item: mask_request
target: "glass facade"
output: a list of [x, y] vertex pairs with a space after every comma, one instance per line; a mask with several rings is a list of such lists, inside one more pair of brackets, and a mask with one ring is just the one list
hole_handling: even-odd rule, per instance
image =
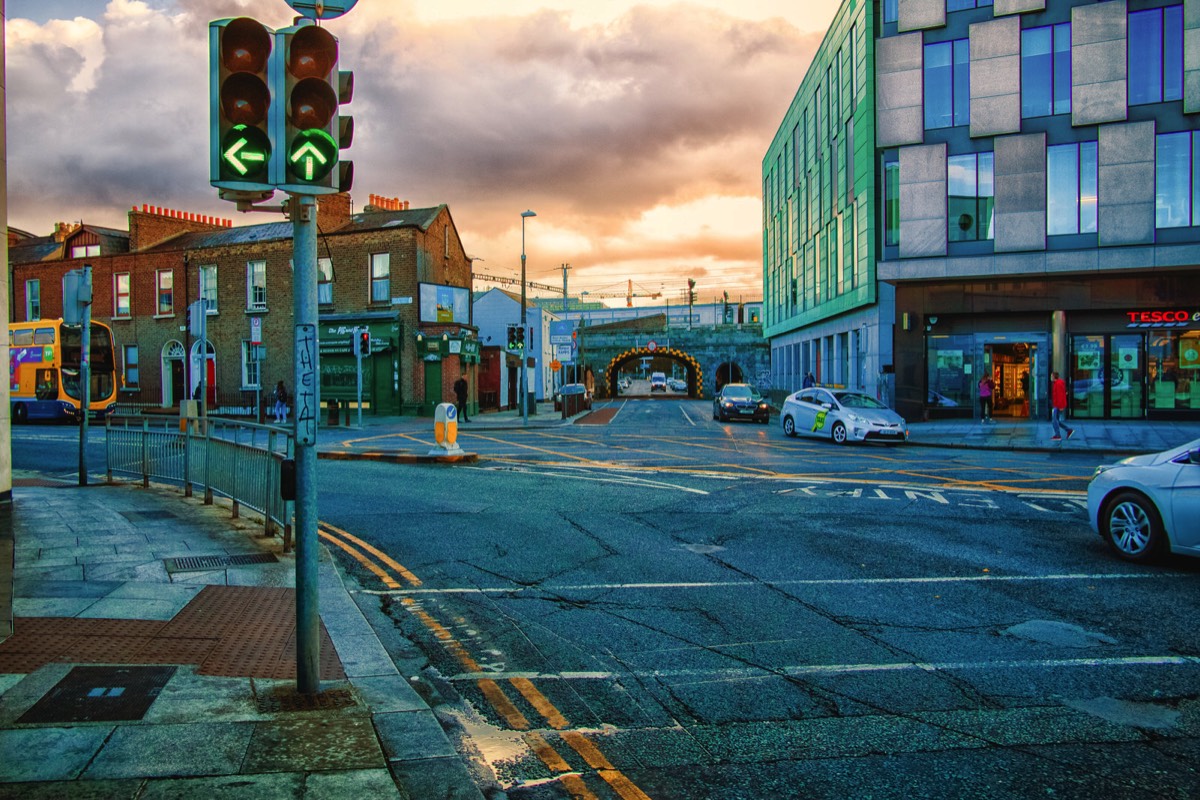
[[967, 125], [970, 121], [969, 60], [969, 39], [961, 39], [924, 45], [924, 117], [926, 130]]
[[1097, 141], [1051, 146], [1047, 148], [1047, 235], [1097, 233], [1097, 210], [1098, 160]]
[[1183, 87], [1183, 5], [1174, 5], [1135, 12], [1128, 14], [1127, 36], [1128, 70], [1128, 105], [1136, 105], [1181, 100]]
[[1021, 34], [1021, 94], [1022, 116], [1026, 118], [1071, 113], [1071, 42], [1070, 23], [1060, 23], [1054, 25], [1024, 29]]
[[947, 157], [947, 180], [948, 240], [952, 242], [987, 240], [993, 239], [994, 179], [994, 157], [992, 152]]

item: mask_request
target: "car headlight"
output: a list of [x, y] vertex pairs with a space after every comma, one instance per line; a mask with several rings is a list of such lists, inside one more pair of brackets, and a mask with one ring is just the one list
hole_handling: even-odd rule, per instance
[[758, 405], [759, 409], [763, 409], [764, 410], [769, 408], [768, 404], [765, 402], [763, 402]]
[[1091, 480], [1094, 480], [1102, 474], [1112, 469], [1115, 465], [1102, 465], [1097, 466], [1092, 476]]
[[860, 417], [852, 412], [847, 412], [845, 416], [848, 421], [853, 422], [858, 422], [862, 421]]

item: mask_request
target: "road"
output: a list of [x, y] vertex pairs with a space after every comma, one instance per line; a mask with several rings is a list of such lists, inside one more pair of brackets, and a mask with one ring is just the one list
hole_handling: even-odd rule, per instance
[[[911, 447], [850, 447], [784, 438], [777, 426], [715, 424], [701, 402], [660, 399], [628, 402], [607, 427], [472, 433], [464, 425], [464, 446], [489, 453], [478, 465], [451, 468], [359, 462], [320, 462], [321, 529], [358, 583], [356, 597], [398, 659], [424, 666], [419, 685], [480, 768], [481, 784], [496, 781], [513, 800], [834, 797], [1193, 797], [1200, 794], [1197, 764], [1200, 568], [1183, 559], [1144, 568], [1114, 560], [1085, 523], [1083, 487], [1097, 460], [1086, 453], [1020, 456]], [[14, 431], [14, 462], [29, 458]]]

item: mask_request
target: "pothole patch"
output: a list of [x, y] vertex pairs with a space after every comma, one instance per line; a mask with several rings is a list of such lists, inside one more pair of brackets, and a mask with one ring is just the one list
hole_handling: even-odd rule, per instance
[[1064, 699], [1063, 704], [1071, 708], [1098, 717], [1115, 724], [1139, 728], [1168, 729], [1176, 728], [1181, 716], [1181, 711], [1159, 705], [1129, 701], [1108, 697], [1101, 697], [1090, 699]]
[[1079, 626], [1063, 622], [1043, 620], [1031, 620], [1002, 630], [1002, 634], [1032, 641], [1065, 647], [1080, 648], [1088, 648], [1104, 645], [1117, 644], [1116, 640], [1104, 634], [1087, 630]]

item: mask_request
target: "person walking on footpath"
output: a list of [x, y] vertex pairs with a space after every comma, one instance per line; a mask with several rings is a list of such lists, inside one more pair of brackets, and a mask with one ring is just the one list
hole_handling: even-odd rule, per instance
[[992, 422], [993, 381], [989, 373], [985, 373], [981, 379], [978, 386], [978, 390], [981, 414], [983, 423]]
[[1062, 416], [1067, 407], [1067, 388], [1065, 382], [1056, 371], [1051, 374], [1051, 420], [1054, 433], [1050, 440], [1055, 441], [1062, 441], [1061, 428], [1067, 431], [1066, 438], [1070, 439], [1075, 430], [1062, 421]]
[[454, 384], [453, 388], [456, 398], [456, 404], [459, 414], [460, 420], [465, 423], [470, 421], [467, 414], [468, 382], [465, 370]]
[[804, 389], [811, 388], [815, 386], [815, 378], [810, 370], [804, 377], [802, 383], [802, 388]]
[[286, 423], [288, 414], [288, 393], [282, 380], [279, 380], [276, 386], [272, 393], [274, 420], [275, 424], [282, 424]]

